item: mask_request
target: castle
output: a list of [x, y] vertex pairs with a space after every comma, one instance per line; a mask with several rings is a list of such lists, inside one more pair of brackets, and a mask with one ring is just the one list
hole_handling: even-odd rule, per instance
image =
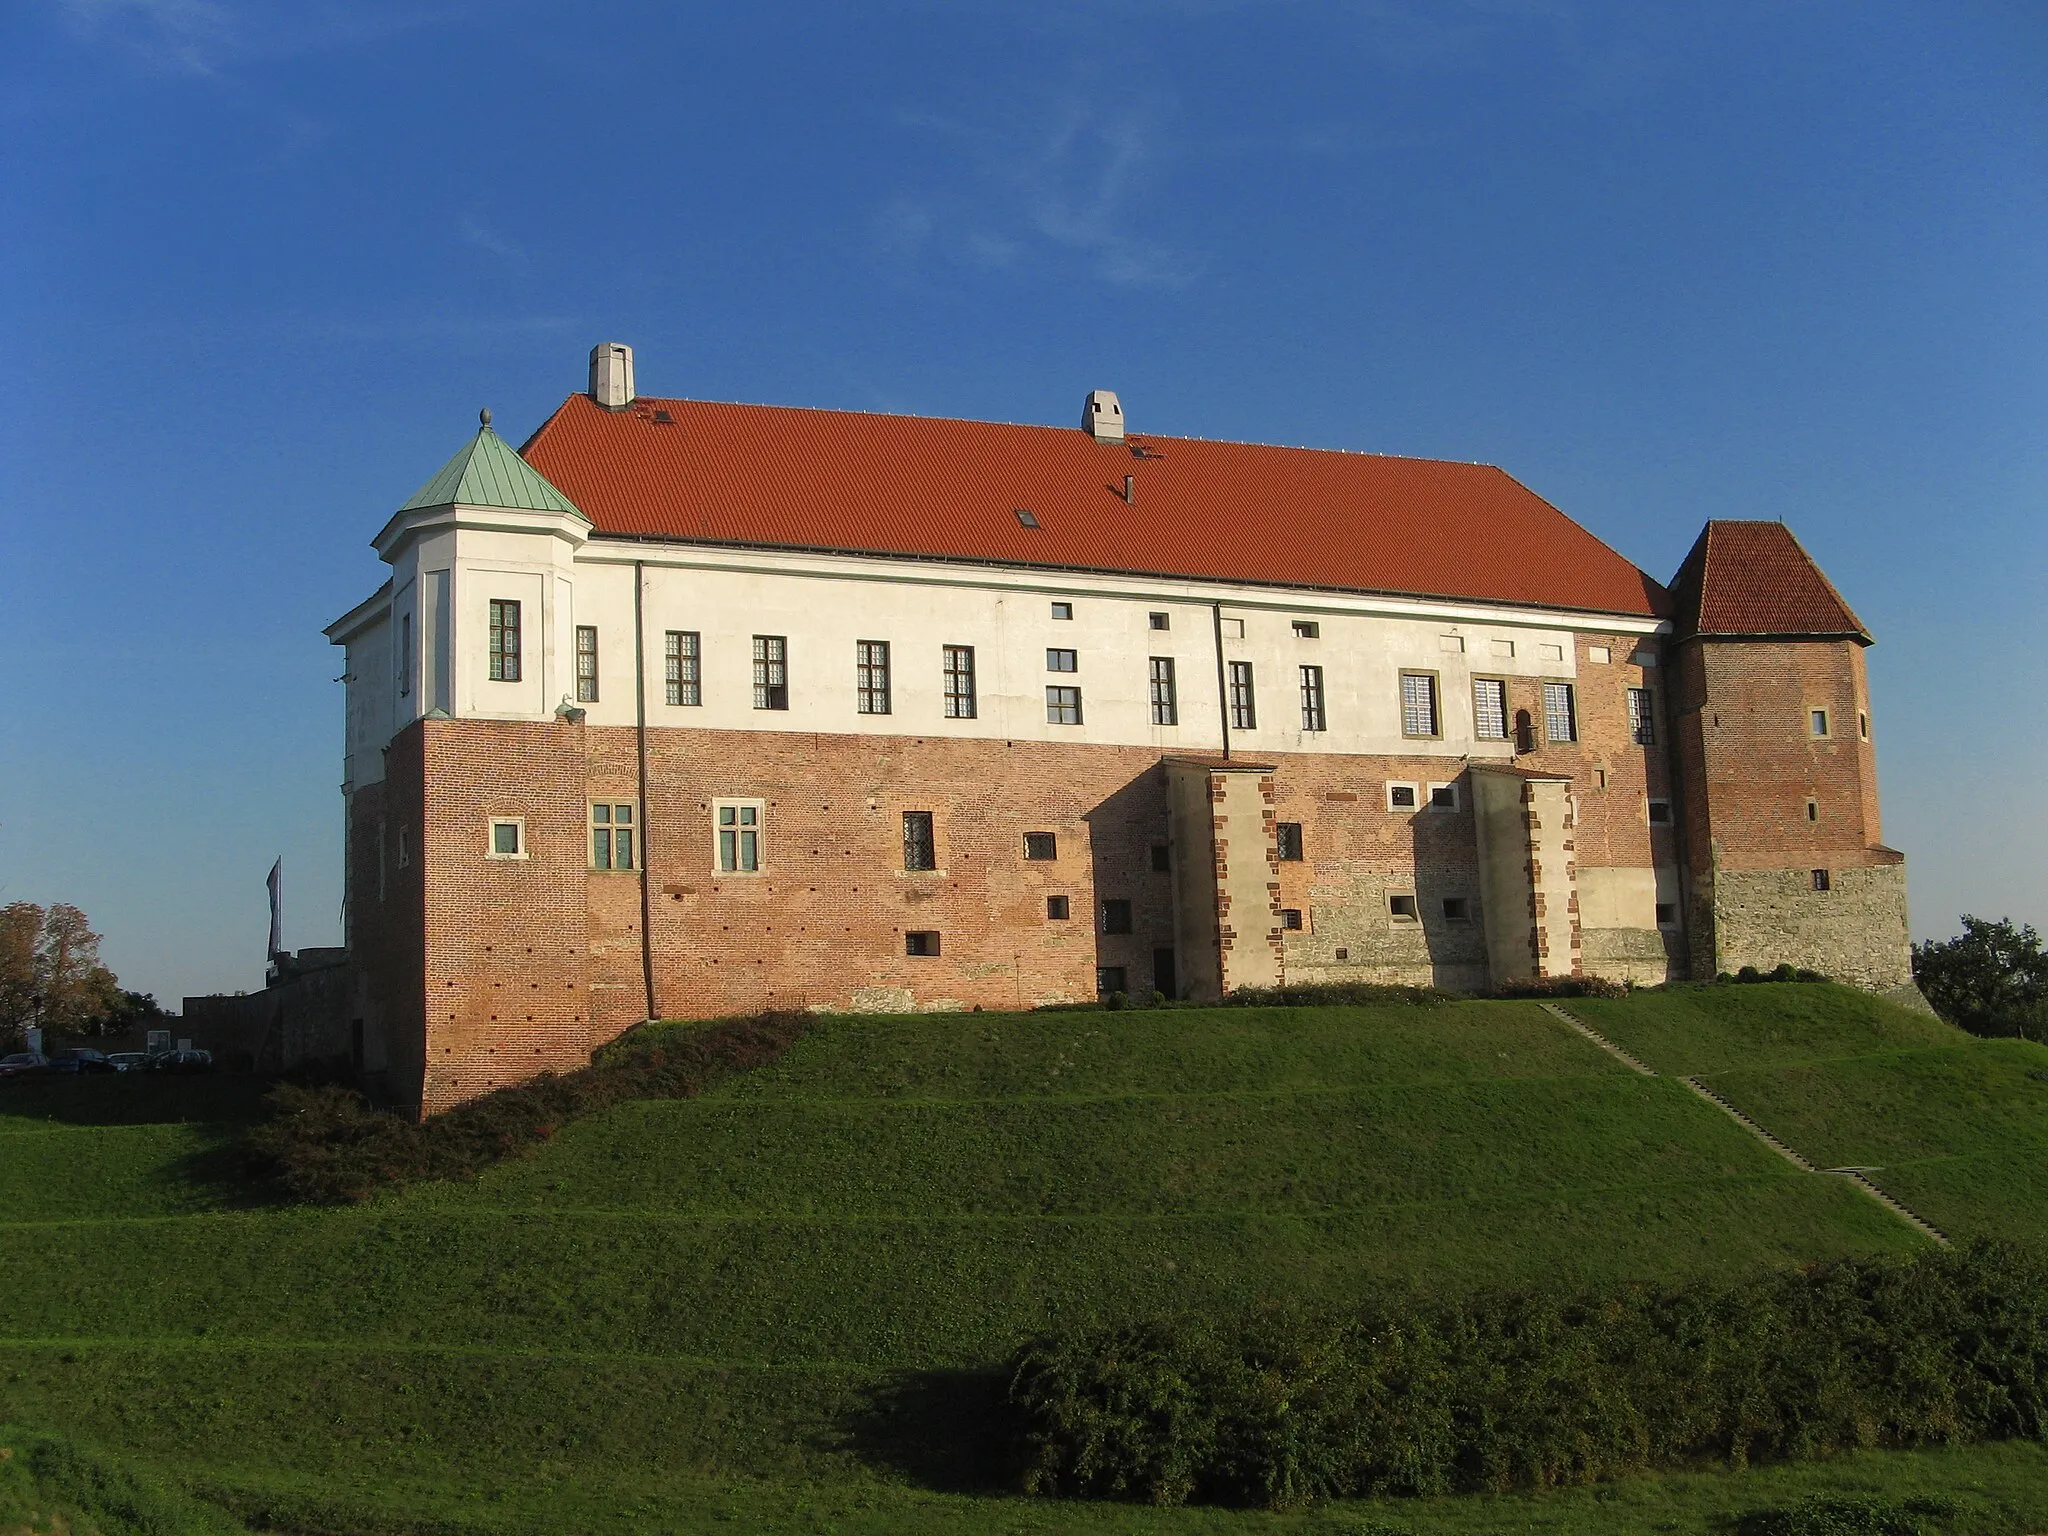
[[1283, 982], [1387, 980], [1468, 989], [1580, 973], [1648, 983], [1789, 962], [1879, 990], [1910, 983], [1903, 857], [1881, 843], [1863, 625], [1781, 523], [1710, 522], [1668, 590], [1497, 467], [1157, 436], [1127, 429], [1117, 395], [1096, 390], [1068, 429], [639, 397], [629, 347], [602, 344], [588, 378], [516, 453], [488, 423], [375, 536], [390, 579], [325, 632], [346, 650], [346, 942], [358, 976], [356, 1059], [422, 1113], [549, 1069], [568, 1069], [635, 1021], [791, 1006], [848, 1010], [1015, 1008], [1121, 993], [1202, 999]]

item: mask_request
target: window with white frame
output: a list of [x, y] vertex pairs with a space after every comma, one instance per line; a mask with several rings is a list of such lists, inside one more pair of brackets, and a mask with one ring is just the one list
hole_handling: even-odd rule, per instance
[[884, 715], [891, 713], [889, 642], [861, 640], [857, 642], [857, 713]]
[[1826, 738], [1830, 736], [1830, 723], [1828, 710], [1820, 707], [1809, 710], [1809, 720], [1811, 735], [1816, 738]]
[[787, 710], [789, 706], [787, 660], [787, 639], [783, 636], [755, 635], [752, 640], [753, 658], [753, 707], [758, 710]]
[[1323, 668], [1318, 665], [1304, 665], [1299, 668], [1299, 684], [1302, 728], [1303, 732], [1321, 732], [1327, 728], [1323, 676]]
[[1574, 686], [1564, 682], [1545, 682], [1542, 686], [1546, 740], [1552, 743], [1575, 742], [1577, 735]]
[[668, 631], [665, 638], [665, 678], [667, 703], [672, 706], [700, 706], [702, 702], [701, 679], [701, 637], [699, 632]]
[[1433, 672], [1403, 671], [1400, 675], [1400, 687], [1403, 735], [1412, 738], [1437, 738], [1441, 735], [1438, 708], [1437, 677]]
[[575, 626], [575, 695], [578, 702], [596, 702], [599, 698], [598, 655], [597, 630], [595, 626]]
[[943, 649], [944, 714], [946, 718], [972, 719], [977, 715], [974, 647], [961, 645], [945, 645]]
[[1404, 813], [1416, 811], [1420, 806], [1420, 790], [1417, 784], [1410, 782], [1390, 782], [1386, 785], [1387, 807], [1390, 812]]
[[1151, 722], [1155, 725], [1173, 726], [1177, 724], [1177, 702], [1174, 658], [1152, 657], [1149, 661], [1149, 695]]
[[714, 802], [715, 846], [717, 869], [723, 873], [755, 873], [761, 869], [764, 805], [758, 800], [722, 800]]
[[595, 870], [614, 870], [629, 871], [637, 868], [635, 810], [632, 803], [607, 802], [590, 804], [590, 822], [591, 868]]
[[1233, 661], [1228, 664], [1228, 687], [1230, 722], [1232, 730], [1250, 730], [1256, 728], [1256, 709], [1253, 666], [1251, 662]]
[[1455, 782], [1442, 782], [1427, 785], [1427, 804], [1430, 809], [1441, 811], [1457, 811], [1460, 805], [1459, 788]]
[[527, 858], [523, 817], [495, 817], [490, 819], [486, 852], [487, 857], [495, 859], [522, 859]]
[[1474, 737], [1486, 740], [1506, 740], [1508, 736], [1507, 690], [1505, 680], [1497, 678], [1475, 678], [1473, 682], [1474, 722]]
[[517, 600], [489, 600], [488, 646], [488, 680], [515, 682], [521, 681], [521, 605]]
[[1651, 689], [1631, 686], [1627, 691], [1627, 700], [1631, 740], [1638, 745], [1655, 745], [1655, 732]]

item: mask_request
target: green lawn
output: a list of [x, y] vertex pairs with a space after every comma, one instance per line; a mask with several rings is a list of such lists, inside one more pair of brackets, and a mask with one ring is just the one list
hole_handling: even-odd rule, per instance
[[[1678, 1083], [1633, 1074], [1532, 1003], [1468, 1003], [1430, 1009], [1191, 1010], [825, 1019], [779, 1063], [687, 1101], [639, 1103], [567, 1128], [541, 1151], [465, 1185], [426, 1186], [346, 1211], [256, 1205], [224, 1151], [248, 1105], [228, 1086], [157, 1081], [52, 1084], [0, 1097], [0, 1418], [80, 1437], [284, 1529], [1150, 1531], [1343, 1529], [1359, 1510], [1281, 1517], [1094, 1507], [993, 1497], [1000, 1470], [972, 1429], [999, 1382], [990, 1369], [1034, 1330], [1167, 1309], [1235, 1309], [1275, 1300], [1338, 1307], [1374, 1288], [1713, 1274], [1848, 1252], [1904, 1251], [1924, 1241], [1845, 1182], [1800, 1174]], [[2035, 1082], [1937, 1024], [1835, 988], [1758, 986], [1657, 994], [1599, 1007], [1598, 1027], [1653, 1061], [1756, 1062], [1954, 1060], [1942, 1093], [1987, 1073], [1972, 1157], [2008, 1156]], [[1669, 1479], [1548, 1499], [1391, 1506], [1371, 1513], [1405, 1531], [1702, 1529], [1707, 1516], [1838, 1475], [1906, 1489], [1916, 1479], [1983, 1480], [1985, 1530], [2017, 1530], [1998, 1509], [2048, 1524], [2048, 1473], [2034, 1450], [1998, 1446], [1950, 1457], [1883, 1457], [1748, 1478]], [[1995, 1180], [1976, 1188], [1989, 1220], [2002, 1198]]]

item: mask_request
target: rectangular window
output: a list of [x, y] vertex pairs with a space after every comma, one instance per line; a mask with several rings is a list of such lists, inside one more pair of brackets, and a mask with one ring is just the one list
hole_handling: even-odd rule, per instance
[[413, 622], [411, 613], [401, 615], [400, 629], [399, 676], [398, 692], [401, 697], [409, 697], [412, 691], [413, 671]]
[[1074, 649], [1048, 648], [1046, 652], [1046, 670], [1050, 672], [1063, 673], [1077, 673], [1077, 653]]
[[1459, 799], [1458, 788], [1455, 783], [1436, 783], [1428, 785], [1428, 804], [1431, 809], [1454, 811], [1459, 810]]
[[1546, 682], [1543, 686], [1543, 695], [1546, 741], [1553, 743], [1568, 743], [1576, 740], [1576, 723], [1574, 689], [1572, 683]]
[[1055, 601], [1050, 604], [1052, 619], [1064, 621], [1073, 619], [1073, 607], [1071, 602]]
[[938, 931], [908, 931], [905, 936], [905, 952], [907, 956], [918, 957], [938, 957], [941, 952], [941, 937]]
[[1508, 736], [1508, 721], [1505, 680], [1496, 678], [1478, 678], [1473, 681], [1474, 701], [1474, 733], [1477, 738], [1488, 740], [1505, 740]]
[[1469, 897], [1447, 897], [1442, 899], [1442, 913], [1446, 923], [1463, 925], [1471, 922]]
[[1078, 725], [1082, 723], [1081, 691], [1078, 687], [1066, 686], [1049, 686], [1045, 689], [1046, 701], [1046, 716], [1048, 723]]
[[1170, 630], [1170, 614], [1163, 612], [1153, 612], [1148, 614], [1149, 628], [1156, 631]]
[[1632, 742], [1639, 745], [1655, 745], [1651, 689], [1631, 687], [1627, 691], [1628, 716]]
[[726, 873], [757, 873], [761, 866], [762, 808], [754, 803], [717, 803], [715, 807], [718, 869]]
[[1151, 869], [1155, 872], [1171, 872], [1172, 868], [1170, 846], [1163, 845], [1151, 845], [1150, 852]]
[[759, 710], [788, 710], [787, 637], [757, 635], [752, 638], [753, 660], [753, 707]]
[[636, 867], [634, 806], [629, 803], [594, 803], [590, 806], [591, 868], [598, 870], [632, 870]]
[[1301, 823], [1276, 823], [1276, 850], [1278, 859], [1282, 861], [1301, 861], [1303, 857], [1303, 829]]
[[1648, 803], [1648, 819], [1651, 824], [1670, 824], [1672, 820], [1671, 804], [1668, 800], [1652, 799]]
[[699, 633], [670, 631], [665, 636], [666, 700], [670, 706], [700, 706], [702, 702], [701, 681], [701, 638]]
[[1102, 904], [1102, 933], [1107, 934], [1127, 934], [1132, 932], [1132, 903], [1126, 899], [1103, 899]]
[[1126, 971], [1124, 967], [1107, 966], [1097, 968], [1097, 983], [1099, 995], [1106, 997], [1115, 994], [1125, 993], [1127, 989], [1126, 978]]
[[489, 658], [488, 675], [490, 680], [517, 682], [521, 677], [520, 602], [508, 600], [489, 600]]
[[1033, 832], [1024, 834], [1024, 857], [1029, 861], [1052, 861], [1057, 859], [1057, 847], [1056, 834], [1049, 832]]
[[857, 640], [857, 713], [885, 715], [891, 712], [888, 642]]
[[1437, 678], [1433, 673], [1403, 672], [1400, 676], [1400, 687], [1403, 735], [1412, 738], [1435, 738], [1440, 736], [1438, 712]]
[[1319, 621], [1293, 620], [1292, 625], [1293, 632], [1297, 638], [1313, 639], [1319, 637]]
[[1830, 735], [1828, 711], [1824, 709], [1812, 709], [1810, 713], [1810, 724], [1811, 734], [1817, 738], [1826, 738]]
[[594, 626], [577, 626], [575, 630], [575, 696], [578, 702], [595, 702], [599, 699], [597, 631]]
[[1411, 893], [1395, 893], [1388, 896], [1390, 916], [1397, 922], [1414, 922], [1419, 920], [1416, 896]]
[[1826, 869], [1813, 869], [1812, 874], [1812, 887], [1815, 892], [1827, 892], [1831, 890], [1831, 872]]
[[1413, 811], [1419, 808], [1420, 800], [1418, 786], [1412, 783], [1391, 782], [1386, 785], [1388, 810], [1398, 812]]
[[497, 818], [490, 821], [487, 857], [504, 859], [522, 859], [526, 857], [523, 833], [523, 820], [518, 818]]
[[1677, 908], [1675, 903], [1655, 903], [1655, 922], [1661, 928], [1675, 927], [1677, 923]]
[[1870, 732], [1869, 717], [1867, 712], [1858, 712], [1858, 727], [1860, 739], [1866, 742], [1870, 741]]
[[1326, 729], [1322, 667], [1305, 665], [1299, 668], [1299, 684], [1302, 728], [1303, 732], [1320, 732]]
[[1049, 921], [1068, 921], [1070, 914], [1070, 898], [1064, 894], [1046, 897], [1046, 914]]
[[1283, 930], [1294, 931], [1299, 931], [1303, 929], [1303, 915], [1300, 909], [1281, 909], [1281, 926]]
[[948, 645], [943, 647], [944, 714], [946, 718], [973, 719], [977, 714], [974, 650], [972, 646]]
[[937, 868], [933, 814], [926, 811], [905, 811], [902, 817], [904, 869], [916, 871], [929, 871]]
[[1154, 725], [1172, 726], [1177, 724], [1177, 700], [1174, 658], [1153, 657], [1149, 659], [1149, 691], [1151, 720]]
[[1228, 664], [1228, 683], [1230, 722], [1232, 729], [1251, 730], [1256, 728], [1256, 712], [1253, 668], [1251, 663], [1234, 661]]

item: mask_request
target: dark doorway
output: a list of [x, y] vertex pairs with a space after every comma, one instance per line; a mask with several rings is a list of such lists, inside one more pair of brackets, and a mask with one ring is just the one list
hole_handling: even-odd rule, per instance
[[1170, 1000], [1177, 999], [1177, 984], [1175, 972], [1175, 951], [1171, 948], [1154, 948], [1153, 953], [1153, 984], [1155, 990]]

